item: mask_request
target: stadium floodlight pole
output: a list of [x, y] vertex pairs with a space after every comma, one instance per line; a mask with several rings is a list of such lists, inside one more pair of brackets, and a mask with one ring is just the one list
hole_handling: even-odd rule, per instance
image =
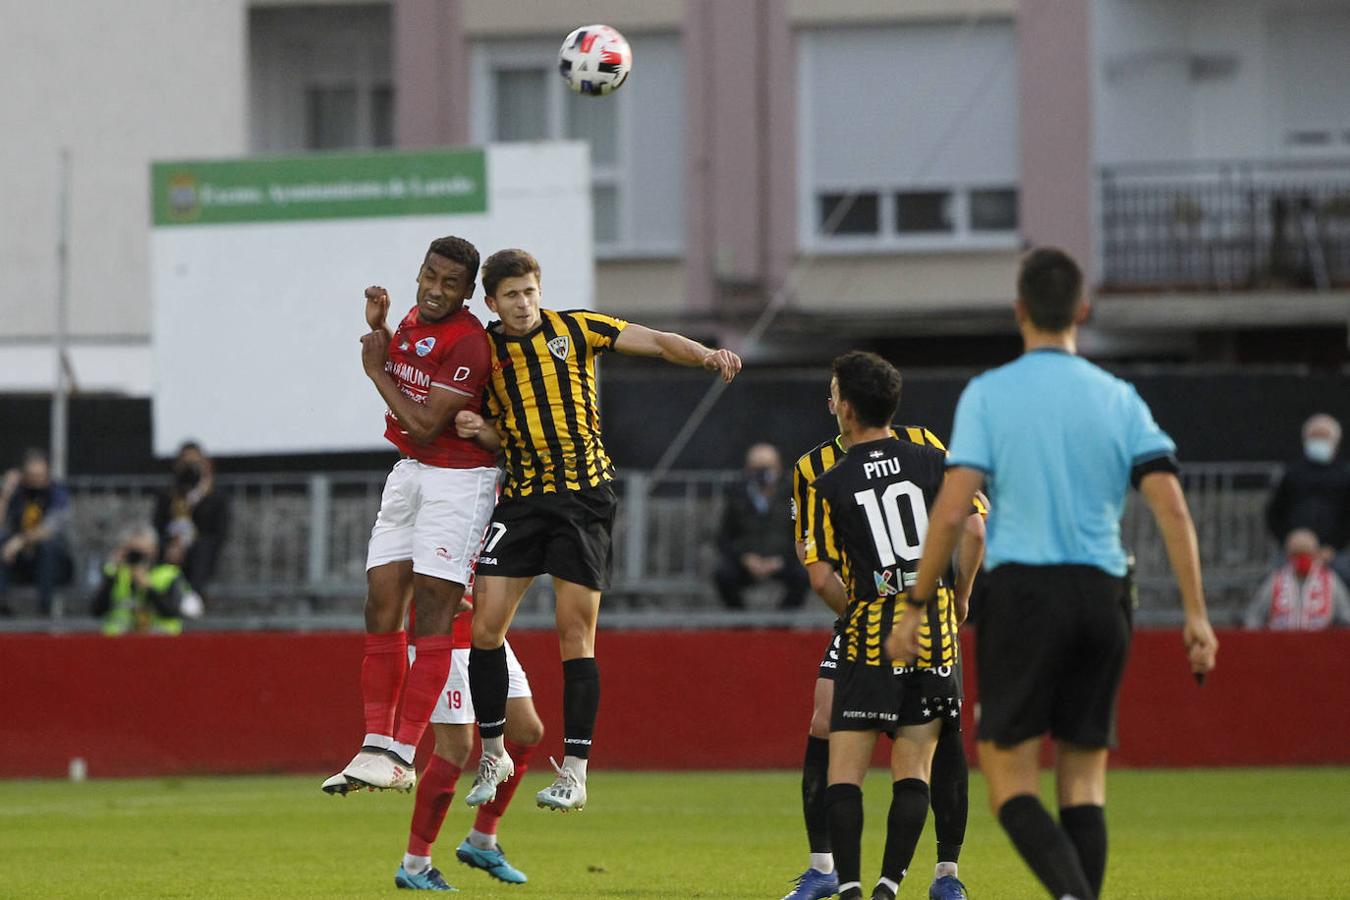
[[[955, 109], [951, 118], [933, 143], [928, 155], [920, 160], [911, 177], [914, 182], [924, 176], [954, 138], [958, 129], [973, 112], [979, 101], [1013, 59], [1014, 51], [1010, 50], [994, 60], [962, 104]], [[649, 492], [663, 481], [691, 438], [728, 386], [727, 382], [717, 379], [710, 386], [654, 466], [646, 486]], [[815, 262], [815, 254], [804, 255], [791, 269], [782, 286], [774, 293], [742, 340], [742, 355], [748, 355], [772, 324]], [[833, 236], [862, 192], [858, 189], [851, 189], [820, 226], [822, 235]], [[963, 27], [951, 44], [953, 49], [961, 49], [982, 19], [982, 13], [972, 13], [967, 17]], [[928, 85], [923, 85], [915, 92], [919, 97], [927, 93]]]
[[53, 477], [63, 480], [67, 474], [68, 450], [68, 396], [72, 380], [68, 354], [69, 235], [70, 225], [69, 207], [71, 172], [71, 150], [65, 146], [60, 153], [57, 261], [57, 287], [55, 307], [55, 324], [53, 337], [54, 371], [50, 419], [50, 461]]

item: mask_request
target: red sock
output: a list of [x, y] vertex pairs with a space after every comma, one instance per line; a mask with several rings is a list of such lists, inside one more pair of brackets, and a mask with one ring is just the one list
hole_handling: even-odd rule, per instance
[[439, 696], [444, 689], [450, 669], [452, 654], [452, 637], [447, 634], [427, 637], [419, 637], [416, 642], [417, 654], [408, 675], [403, 701], [403, 706], [394, 740], [415, 748], [419, 744]]
[[396, 711], [407, 671], [407, 639], [405, 630], [387, 634], [367, 634], [365, 638], [361, 677], [366, 733], [393, 736]]
[[474, 829], [483, 834], [493, 835], [497, 833], [498, 822], [505, 812], [523, 776], [529, 767], [529, 762], [536, 746], [523, 746], [507, 741], [504, 748], [516, 767], [513, 776], [498, 786], [495, 799], [481, 806], [475, 820]]
[[414, 809], [412, 814], [410, 835], [407, 853], [416, 856], [431, 856], [431, 845], [436, 841], [444, 819], [452, 800], [461, 768], [441, 757], [433, 755], [418, 780]]

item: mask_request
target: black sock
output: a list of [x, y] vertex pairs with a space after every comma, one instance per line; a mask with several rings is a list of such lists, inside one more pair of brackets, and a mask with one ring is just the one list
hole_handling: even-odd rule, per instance
[[958, 862], [964, 840], [968, 816], [968, 768], [964, 745], [959, 731], [944, 729], [935, 749], [931, 771], [931, 800], [937, 844], [937, 862]]
[[480, 738], [490, 738], [502, 736], [504, 730], [509, 679], [505, 645], [492, 650], [484, 650], [473, 646], [470, 651], [469, 678], [471, 695], [479, 725]]
[[1095, 900], [1073, 844], [1034, 795], [1022, 794], [1007, 800], [998, 811], [999, 820], [1020, 854], [1036, 876], [1053, 897], [1060, 898], [1069, 895], [1080, 900]]
[[808, 735], [802, 770], [802, 802], [810, 853], [831, 853], [831, 844], [826, 809], [826, 791], [828, 783], [829, 740]]
[[893, 794], [888, 816], [881, 876], [897, 883], [901, 882], [905, 875], [924, 827], [930, 800], [929, 785], [920, 779], [908, 778], [893, 782]]
[[830, 837], [835, 859], [835, 867], [841, 886], [852, 883], [860, 883], [861, 851], [861, 840], [863, 829], [863, 813], [862, 792], [860, 786], [849, 784], [830, 784], [826, 790], [826, 803]]
[[1081, 865], [1094, 894], [1100, 895], [1104, 879], [1107, 855], [1107, 833], [1103, 807], [1085, 804], [1060, 808], [1060, 824], [1076, 848]]
[[564, 682], [563, 710], [564, 724], [564, 754], [588, 760], [600, 697], [600, 684], [598, 666], [595, 658], [577, 658], [563, 662]]

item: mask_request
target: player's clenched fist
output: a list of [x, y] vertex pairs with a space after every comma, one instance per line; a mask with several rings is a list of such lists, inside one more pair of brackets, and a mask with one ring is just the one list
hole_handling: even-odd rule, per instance
[[742, 367], [742, 361], [738, 355], [727, 349], [719, 349], [708, 354], [703, 361], [703, 367], [710, 371], [717, 372], [725, 382], [731, 382]]
[[379, 330], [374, 330], [360, 337], [362, 363], [365, 373], [372, 378], [384, 371], [388, 352], [388, 335]]
[[463, 439], [471, 440], [478, 436], [485, 426], [485, 421], [482, 416], [469, 410], [460, 410], [454, 419], [457, 436]]
[[366, 321], [372, 331], [381, 331], [385, 329], [390, 300], [387, 291], [382, 287], [375, 285], [365, 289], [365, 315]]

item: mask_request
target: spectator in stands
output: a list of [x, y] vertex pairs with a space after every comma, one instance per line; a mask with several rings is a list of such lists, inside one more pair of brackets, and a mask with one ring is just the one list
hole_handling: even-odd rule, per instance
[[4, 515], [0, 525], [0, 614], [10, 614], [5, 595], [10, 582], [33, 584], [37, 586], [41, 613], [51, 615], [56, 586], [70, 583], [73, 567], [67, 535], [70, 511], [70, 497], [65, 487], [51, 479], [49, 460], [42, 450], [30, 449], [24, 455], [20, 469], [7, 471], [0, 489], [0, 511]]
[[1333, 625], [1342, 626], [1350, 625], [1350, 591], [1328, 564], [1332, 553], [1321, 545], [1318, 537], [1311, 529], [1301, 528], [1291, 532], [1285, 542], [1285, 562], [1266, 579], [1258, 589], [1244, 617], [1244, 624], [1248, 629], [1297, 630], [1303, 631], [1322, 630]]
[[136, 632], [167, 634], [181, 634], [183, 617], [194, 618], [202, 613], [202, 603], [178, 566], [167, 562], [158, 562], [159, 544], [156, 529], [146, 523], [129, 528], [104, 567], [103, 579], [92, 604], [92, 613], [104, 619], [103, 634], [113, 636]]
[[154, 525], [159, 537], [162, 561], [181, 567], [189, 583], [200, 593], [208, 595], [229, 525], [229, 508], [226, 498], [214, 490], [214, 465], [198, 443], [189, 441], [182, 444], [173, 465], [173, 482], [155, 498]]
[[1334, 554], [1331, 564], [1343, 581], [1350, 582], [1350, 553], [1346, 552], [1350, 534], [1350, 464], [1336, 458], [1342, 434], [1340, 422], [1328, 415], [1318, 414], [1310, 417], [1303, 425], [1304, 456], [1290, 463], [1267, 505], [1266, 518], [1269, 531], [1279, 545], [1283, 547], [1291, 532], [1305, 527], [1316, 535], [1322, 546]]
[[730, 609], [744, 609], [743, 590], [752, 584], [772, 579], [782, 582], [787, 590], [780, 604], [783, 609], [798, 609], [804, 601], [809, 584], [805, 569], [797, 563], [790, 524], [789, 493], [780, 455], [772, 445], [760, 442], [747, 450], [744, 480], [728, 493], [718, 535], [719, 561], [714, 577], [723, 604]]

